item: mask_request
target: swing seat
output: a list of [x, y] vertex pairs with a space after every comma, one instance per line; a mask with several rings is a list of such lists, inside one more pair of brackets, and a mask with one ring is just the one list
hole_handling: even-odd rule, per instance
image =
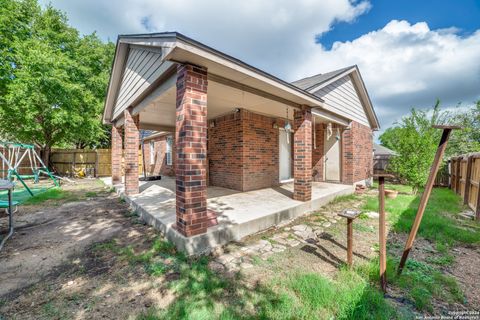
[[[9, 203], [8, 201], [0, 200], [0, 208], [5, 209], [9, 208]], [[12, 206], [18, 206], [19, 202], [17, 201], [13, 201], [12, 199]]]
[[19, 175], [20, 178], [25, 179], [35, 179], [38, 177], [35, 175]]

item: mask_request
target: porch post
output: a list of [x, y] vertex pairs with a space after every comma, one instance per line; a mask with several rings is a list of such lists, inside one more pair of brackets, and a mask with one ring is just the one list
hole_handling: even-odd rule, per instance
[[124, 120], [125, 142], [125, 193], [129, 195], [139, 194], [139, 143], [140, 139], [139, 132], [139, 115], [133, 116], [132, 117], [131, 110], [127, 109], [124, 112]]
[[294, 190], [293, 199], [301, 201], [307, 201], [311, 200], [312, 167], [312, 114], [310, 108], [305, 107], [301, 110], [296, 110], [294, 114], [294, 175]]
[[177, 155], [175, 167], [176, 179], [176, 229], [182, 234], [187, 237], [205, 233], [212, 220], [207, 213], [207, 123], [207, 69], [187, 64], [177, 66], [176, 122], [175, 135], [176, 151]]
[[122, 144], [123, 142], [121, 128], [118, 128], [113, 125], [111, 135], [111, 168], [112, 186], [121, 182], [122, 172], [122, 167], [121, 169], [122, 163]]

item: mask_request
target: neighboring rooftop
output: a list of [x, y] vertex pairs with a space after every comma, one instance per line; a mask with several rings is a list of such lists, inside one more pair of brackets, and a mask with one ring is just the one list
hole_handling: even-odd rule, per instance
[[374, 155], [377, 156], [394, 156], [398, 154], [394, 151], [384, 146], [374, 143], [373, 145]]
[[314, 87], [320, 85], [320, 84], [329, 80], [336, 77], [337, 76], [350, 69], [355, 66], [349, 66], [344, 68], [336, 70], [322, 74], [318, 74], [313, 76], [308, 77], [292, 82], [292, 84], [303, 90], [308, 91]]

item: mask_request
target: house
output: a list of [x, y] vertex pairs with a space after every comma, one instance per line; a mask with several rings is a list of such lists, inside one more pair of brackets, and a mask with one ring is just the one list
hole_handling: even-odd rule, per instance
[[373, 162], [374, 160], [373, 169], [375, 174], [385, 173], [387, 171], [390, 159], [398, 154], [394, 151], [384, 146], [375, 143], [373, 144], [374, 158]]
[[122, 144], [125, 163], [124, 194], [132, 199], [140, 192], [138, 174], [139, 129], [152, 130], [160, 132], [144, 142], [145, 158], [152, 173], [175, 176], [174, 198], [175, 218], [172, 225], [177, 237], [193, 237], [207, 233], [210, 228], [218, 224], [218, 214], [207, 208], [207, 188], [212, 186], [242, 192], [273, 188], [289, 182], [293, 185], [291, 198], [295, 203], [312, 201], [312, 184], [324, 181], [347, 185], [364, 184], [370, 182], [373, 164], [372, 132], [380, 127], [357, 65], [289, 83], [241, 61], [176, 32], [149, 34], [123, 35], [118, 37], [114, 61], [104, 109], [103, 122], [112, 125], [112, 184], [121, 184]]

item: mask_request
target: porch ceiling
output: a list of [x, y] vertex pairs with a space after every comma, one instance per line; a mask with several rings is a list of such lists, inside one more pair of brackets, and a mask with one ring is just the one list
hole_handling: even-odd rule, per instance
[[[293, 116], [294, 108], [286, 104], [243, 90], [221, 83], [209, 80], [208, 86], [207, 115], [208, 120], [232, 112], [237, 108], [241, 108], [273, 117], [287, 118], [287, 108], [288, 110], [288, 118], [293, 121]], [[161, 131], [173, 131], [175, 124], [176, 87], [172, 84], [171, 86], [153, 99], [140, 111], [140, 128]], [[316, 114], [317, 122], [328, 122], [331, 120]]]

